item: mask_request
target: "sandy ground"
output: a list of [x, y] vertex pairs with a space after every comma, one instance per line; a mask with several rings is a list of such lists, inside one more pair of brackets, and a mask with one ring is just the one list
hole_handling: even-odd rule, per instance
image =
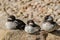
[[[42, 22], [44, 17], [47, 15], [50, 15], [55, 19], [53, 20], [59, 24], [60, 24], [60, 0], [0, 0], [0, 30], [1, 28], [0, 33], [0, 40], [37, 40], [35, 39], [40, 36], [35, 35], [30, 35], [24, 32], [25, 31], [13, 30], [5, 30], [5, 24], [7, 17], [7, 16], [11, 15], [15, 15], [16, 17], [17, 18], [24, 21], [26, 23], [27, 20], [32, 19], [36, 22], [35, 23], [39, 25], [40, 27], [41, 22]], [[60, 40], [60, 31], [58, 31], [51, 34], [50, 32], [48, 35], [47, 40]], [[40, 40], [39, 38], [38, 40]], [[59, 21], [58, 22], [58, 20], [59, 20]]]

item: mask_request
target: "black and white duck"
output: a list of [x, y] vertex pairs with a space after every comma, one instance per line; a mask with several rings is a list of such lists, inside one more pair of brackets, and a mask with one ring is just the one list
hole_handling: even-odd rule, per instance
[[13, 15], [10, 15], [8, 18], [6, 23], [5, 24], [6, 28], [9, 29], [24, 29], [25, 28], [25, 24], [22, 20], [16, 19], [17, 18]]

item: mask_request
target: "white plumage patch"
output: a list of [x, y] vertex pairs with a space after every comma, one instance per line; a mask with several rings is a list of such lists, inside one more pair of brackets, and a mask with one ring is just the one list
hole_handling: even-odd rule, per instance
[[7, 29], [12, 29], [16, 28], [17, 24], [14, 22], [6, 22], [5, 26], [6, 26]]
[[44, 30], [50, 32], [54, 30], [55, 30], [55, 28], [56, 26], [52, 24], [48, 23], [50, 22], [46, 22], [41, 25], [41, 30]]
[[33, 33], [39, 30], [38, 29], [37, 27], [27, 26], [26, 25], [25, 30], [27, 33]]

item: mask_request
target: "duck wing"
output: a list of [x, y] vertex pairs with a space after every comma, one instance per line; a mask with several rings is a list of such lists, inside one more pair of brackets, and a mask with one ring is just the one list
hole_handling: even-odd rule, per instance
[[21, 20], [17, 19], [16, 20], [17, 25], [18, 24], [16, 28], [19, 29], [24, 29], [26, 24]]

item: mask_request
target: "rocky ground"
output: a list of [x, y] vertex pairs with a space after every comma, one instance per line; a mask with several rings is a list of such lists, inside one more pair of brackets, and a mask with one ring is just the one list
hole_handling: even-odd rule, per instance
[[[54, 18], [54, 22], [55, 20], [59, 25], [60, 23], [60, 0], [0, 0], [0, 30], [1, 28], [0, 33], [0, 40], [36, 40], [37, 36], [38, 35], [30, 35], [28, 34], [23, 31], [23, 32], [19, 30], [5, 30], [5, 24], [6, 20], [9, 15], [15, 15], [16, 17], [17, 18], [22, 20], [26, 23], [27, 20], [32, 19], [36, 22], [36, 24], [40, 25], [43, 19], [46, 15], [50, 15]], [[48, 35], [47, 40], [60, 40], [60, 32], [59, 31], [57, 32], [51, 34], [50, 32]], [[39, 38], [38, 40], [40, 40]], [[58, 21], [57, 22], [57, 20], [58, 20]]]

